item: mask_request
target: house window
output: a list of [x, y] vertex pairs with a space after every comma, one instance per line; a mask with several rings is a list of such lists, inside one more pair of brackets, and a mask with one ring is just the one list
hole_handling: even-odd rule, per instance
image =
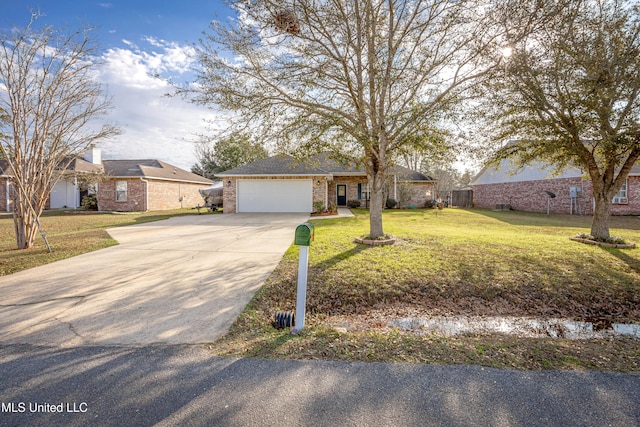
[[613, 199], [613, 204], [628, 204], [627, 189], [627, 180], [625, 180], [625, 181], [617, 194]]
[[363, 200], [370, 200], [370, 193], [368, 187], [368, 183], [360, 183], [362, 184], [358, 184], [358, 199]]
[[116, 201], [121, 202], [127, 201], [127, 181], [116, 181]]

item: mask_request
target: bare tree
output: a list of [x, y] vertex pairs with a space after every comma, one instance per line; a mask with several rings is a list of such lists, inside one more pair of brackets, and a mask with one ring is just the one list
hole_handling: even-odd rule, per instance
[[92, 56], [96, 48], [91, 43], [88, 29], [68, 33], [48, 27], [37, 30], [33, 29], [38, 16], [34, 14], [30, 22], [23, 30], [3, 35], [0, 41], [0, 110], [4, 112], [5, 120], [0, 122], [0, 148], [9, 164], [12, 176], [12, 192], [17, 246], [21, 249], [32, 247], [38, 228], [38, 221], [53, 187], [73, 159], [95, 142], [119, 133], [115, 127], [106, 125], [96, 127], [92, 121], [108, 111], [110, 103], [102, 94], [100, 85], [92, 77], [91, 71], [96, 64]]
[[199, 61], [203, 68], [198, 80], [196, 101], [238, 111], [243, 125], [274, 141], [317, 147], [332, 142], [332, 150], [354, 154], [364, 161], [371, 195], [370, 216], [370, 235], [375, 238], [384, 234], [382, 221], [383, 189], [387, 172], [393, 161], [401, 157], [400, 148], [443, 141], [428, 137], [450, 106], [459, 100], [464, 89], [486, 71], [480, 51], [493, 46], [493, 40], [486, 36], [491, 28], [483, 21], [478, 1], [457, 0], [238, 0], [230, 3], [239, 13], [239, 19], [228, 24], [214, 23], [211, 33], [200, 44]]
[[489, 108], [496, 107], [490, 122], [497, 131], [497, 140], [515, 139], [519, 142], [506, 145], [497, 152], [496, 159], [515, 158], [522, 164], [542, 160], [559, 168], [569, 165], [577, 166], [586, 171], [592, 182], [595, 207], [590, 234], [599, 239], [609, 239], [609, 222], [612, 200], [625, 181], [632, 167], [640, 157], [640, 7], [636, 1], [614, 0], [574, 0], [557, 2], [519, 1], [504, 2], [502, 23], [511, 37], [508, 61], [489, 86]]

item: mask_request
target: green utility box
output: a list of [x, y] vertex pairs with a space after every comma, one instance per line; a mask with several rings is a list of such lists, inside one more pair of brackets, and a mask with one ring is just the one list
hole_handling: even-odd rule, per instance
[[306, 223], [301, 224], [296, 228], [295, 235], [294, 244], [302, 246], [309, 246], [314, 239], [314, 225], [308, 222], [304, 222]]

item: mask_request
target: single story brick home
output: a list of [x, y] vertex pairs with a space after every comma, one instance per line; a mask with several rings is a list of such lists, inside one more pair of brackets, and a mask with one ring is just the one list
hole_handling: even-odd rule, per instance
[[[81, 198], [84, 192], [78, 190], [79, 187], [78, 178], [84, 176], [102, 173], [102, 166], [93, 164], [91, 162], [78, 158], [71, 161], [66, 170], [60, 172], [63, 176], [56, 184], [52, 190], [46, 204], [46, 209], [65, 208], [80, 208]], [[12, 181], [13, 175], [9, 163], [5, 160], [0, 160], [0, 211], [9, 212], [12, 210]]]
[[[313, 212], [313, 202], [321, 202], [326, 208], [332, 204], [339, 207], [346, 206], [349, 200], [359, 200], [362, 206], [368, 206], [369, 192], [366, 173], [364, 169], [353, 164], [344, 164], [331, 158], [328, 153], [321, 153], [303, 161], [284, 154], [263, 159], [217, 174], [223, 181], [223, 193], [224, 213], [249, 212]], [[393, 168], [385, 190], [387, 197], [395, 199], [400, 202], [400, 207], [416, 206], [423, 207], [427, 201], [433, 199], [435, 181], [430, 177], [403, 167], [398, 166]]]
[[[567, 167], [559, 173], [554, 174], [551, 168], [542, 163], [536, 163], [521, 169], [516, 168], [510, 160], [503, 160], [498, 167], [485, 167], [470, 184], [473, 190], [473, 206], [493, 209], [499, 206], [508, 206], [512, 209], [526, 211], [546, 212], [548, 206], [551, 213], [592, 215], [594, 208], [592, 185], [588, 175], [577, 168]], [[640, 215], [640, 164], [636, 164], [632, 169], [625, 183], [612, 201], [612, 215]], [[547, 191], [557, 197], [551, 199]]]
[[[73, 209], [80, 207], [82, 198], [85, 194], [95, 194], [99, 211], [133, 211], [166, 210], [195, 206], [204, 202], [198, 190], [210, 186], [212, 181], [159, 160], [152, 159], [138, 160], [102, 160], [100, 149], [92, 148], [81, 158], [74, 159], [66, 170], [60, 172], [62, 176], [51, 192], [47, 206], [48, 209], [65, 208]], [[0, 211], [11, 212], [11, 182], [12, 176], [10, 168], [6, 161], [0, 161]], [[83, 189], [79, 183], [91, 175], [98, 175], [97, 183]]]

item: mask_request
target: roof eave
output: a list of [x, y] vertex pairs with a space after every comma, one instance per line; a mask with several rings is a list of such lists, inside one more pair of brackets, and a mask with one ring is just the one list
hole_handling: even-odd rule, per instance
[[252, 174], [216, 174], [216, 176], [224, 178], [231, 177], [276, 177], [299, 176], [322, 176], [331, 177], [333, 174], [321, 173], [314, 173], [308, 172], [310, 173], [297, 173], [275, 174], [254, 173]]
[[166, 181], [177, 182], [188, 183], [192, 183], [204, 185], [210, 185], [215, 181], [199, 181], [179, 179], [164, 178], [152, 176], [145, 175], [127, 176], [114, 176], [110, 175], [105, 178], [110, 179], [149, 179]]

